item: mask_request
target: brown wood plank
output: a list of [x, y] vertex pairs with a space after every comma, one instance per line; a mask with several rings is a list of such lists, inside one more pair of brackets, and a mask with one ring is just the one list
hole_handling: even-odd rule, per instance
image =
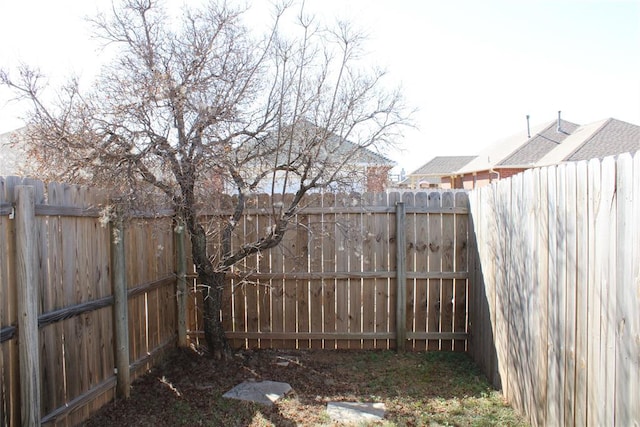
[[[376, 262], [375, 255], [376, 239], [377, 231], [375, 227], [375, 214], [369, 213], [365, 213], [362, 217], [362, 267], [363, 271], [375, 271]], [[375, 279], [363, 279], [362, 284], [362, 333], [371, 333], [375, 332]], [[375, 195], [371, 193], [364, 193], [362, 202], [364, 207], [371, 207], [375, 202]], [[362, 340], [362, 348], [369, 350], [374, 348], [375, 344], [374, 340]]]
[[[389, 331], [394, 332], [398, 329], [396, 328], [397, 286], [397, 264], [397, 240], [396, 219], [395, 210], [398, 202], [402, 201], [400, 193], [394, 192], [388, 194], [388, 205], [394, 207], [394, 214], [388, 216], [389, 237], [388, 240], [389, 244], [388, 249], [388, 263], [393, 273], [389, 281], [389, 285], [387, 289], [388, 295], [388, 323]], [[389, 341], [389, 347], [397, 350], [397, 344], [395, 339]]]
[[[269, 280], [258, 279], [253, 282], [257, 284], [257, 292], [259, 316], [259, 332], [271, 332], [271, 321], [272, 317], [271, 310], [271, 289]], [[270, 263], [270, 254], [268, 250], [266, 253], [258, 253], [257, 268], [258, 272], [268, 272], [271, 270]], [[259, 236], [266, 236], [268, 227], [270, 227], [270, 221], [267, 215], [262, 214], [257, 216], [257, 232]], [[259, 194], [257, 201], [257, 205], [259, 209], [266, 210], [269, 205], [269, 197], [265, 194]], [[272, 344], [271, 340], [264, 340], [260, 339], [259, 344], [260, 348], [270, 348]]]
[[[350, 248], [349, 235], [351, 231], [349, 212], [336, 215], [335, 229], [335, 267], [336, 271], [348, 271], [349, 253]], [[348, 278], [347, 280], [337, 280], [335, 292], [336, 304], [336, 331], [343, 334], [349, 332], [349, 289], [351, 282]], [[349, 206], [351, 202], [349, 196], [345, 194], [340, 194], [336, 196], [336, 206], [340, 207]], [[346, 340], [339, 340], [336, 344], [337, 349], [346, 349], [350, 346]]]
[[[414, 248], [415, 254], [415, 273], [419, 274], [428, 270], [428, 229], [429, 231], [428, 216], [425, 214], [415, 214], [415, 244]], [[415, 288], [414, 331], [417, 333], [422, 333], [427, 331], [427, 293], [428, 281], [423, 279], [415, 279]], [[415, 207], [423, 207], [428, 205], [428, 197], [427, 193], [422, 191], [415, 194]], [[418, 351], [422, 351], [426, 350], [426, 340], [414, 340], [414, 350]]]
[[[323, 273], [332, 272], [336, 272], [336, 253], [337, 239], [336, 235], [337, 225], [337, 216], [330, 210], [336, 206], [336, 196], [333, 194], [323, 194], [323, 207], [327, 213], [323, 214], [322, 250], [323, 254], [322, 269]], [[323, 282], [323, 294], [324, 332], [332, 333], [336, 331], [336, 280], [326, 278]], [[336, 348], [336, 340], [324, 340], [324, 349], [332, 349]]]
[[[374, 219], [375, 241], [375, 272], [390, 272], [389, 253], [389, 242], [390, 238], [389, 231], [389, 227], [390, 215], [386, 213], [375, 213]], [[375, 279], [375, 331], [378, 333], [390, 333], [392, 330], [389, 325], [390, 302], [389, 287], [389, 279], [383, 278], [379, 279]], [[375, 202], [376, 206], [388, 206], [387, 193], [377, 193], [375, 196]], [[375, 339], [375, 349], [389, 349], [390, 345], [388, 340], [380, 339]]]
[[[322, 246], [323, 230], [323, 218], [322, 214], [307, 214], [307, 221], [309, 232], [309, 240], [308, 244], [310, 272], [312, 274], [322, 274], [323, 258], [323, 250]], [[310, 332], [319, 333], [323, 331], [322, 303], [323, 282], [320, 277], [315, 279], [309, 279], [309, 290]], [[311, 194], [307, 200], [308, 206], [320, 206], [322, 202], [321, 194]], [[323, 348], [323, 342], [319, 339], [311, 340], [311, 348], [315, 349], [319, 349]]]
[[[312, 244], [310, 233], [310, 226], [309, 222], [310, 218], [306, 215], [297, 215], [296, 226], [295, 230], [290, 231], [295, 234], [295, 257], [296, 263], [295, 270], [308, 272], [310, 259], [310, 244]], [[308, 280], [295, 280], [296, 287], [295, 291], [297, 308], [296, 319], [296, 331], [301, 333], [310, 332], [310, 284]], [[306, 340], [297, 340], [297, 348], [304, 349], [310, 348], [310, 341]]]
[[[469, 268], [468, 258], [469, 236], [468, 237], [469, 225], [469, 214], [457, 214], [455, 217], [455, 248], [454, 271], [459, 272], [466, 272]], [[467, 332], [468, 300], [468, 285], [469, 281], [464, 279], [458, 279], [454, 281], [454, 296], [453, 315], [454, 319], [453, 332]], [[462, 192], [455, 193], [455, 205], [458, 207], [466, 207], [468, 204], [468, 197], [466, 193]], [[467, 351], [466, 340], [455, 340], [453, 350], [459, 352], [463, 352]]]
[[[428, 263], [429, 271], [442, 271], [442, 254], [443, 250], [442, 229], [442, 216], [439, 214], [429, 214], [429, 222]], [[429, 282], [427, 302], [427, 332], [440, 332], [441, 324], [441, 317], [443, 305], [441, 293], [441, 281], [436, 279], [431, 279]], [[441, 194], [437, 192], [431, 192], [428, 196], [428, 205], [434, 209], [441, 207]], [[440, 350], [440, 342], [436, 340], [430, 340], [427, 344], [427, 350]]]
[[[226, 285], [230, 291], [226, 298], [230, 298], [231, 313], [231, 329], [225, 329], [239, 332], [246, 331], [247, 323], [248, 309], [246, 303], [247, 292], [252, 292], [248, 285], [242, 280], [235, 279], [230, 281]], [[231, 238], [231, 251], [233, 252], [245, 243], [244, 232], [244, 221], [242, 217], [240, 221], [233, 232]], [[241, 274], [248, 269], [247, 258], [234, 266], [232, 271]], [[233, 349], [243, 349], [246, 345], [246, 341], [232, 339], [229, 343]]]
[[[452, 215], [442, 215], [442, 240], [443, 244], [442, 251], [442, 271], [450, 272], [454, 271], [455, 249], [455, 217]], [[441, 314], [441, 323], [440, 328], [441, 332], [453, 332], [454, 286], [453, 280], [445, 279], [441, 283], [441, 302], [440, 306]], [[442, 196], [442, 206], [445, 208], [453, 207], [455, 203], [453, 192], [445, 192]], [[450, 351], [453, 349], [453, 342], [444, 339], [441, 343], [441, 350]]]
[[[299, 265], [305, 263], [301, 261], [307, 253], [300, 253], [297, 243], [297, 236], [298, 218], [296, 214], [280, 245], [284, 260], [284, 273], [299, 271]], [[284, 332], [291, 332], [295, 333], [297, 329], [297, 304], [298, 300], [296, 280], [285, 277], [284, 285]], [[285, 340], [283, 343], [284, 348], [297, 348], [296, 340]], [[284, 206], [289, 206], [293, 197], [290, 193], [284, 196]]]
[[[406, 192], [402, 194], [402, 200], [405, 210], [405, 222], [404, 226], [405, 240], [405, 248], [397, 247], [398, 251], [403, 250], [405, 253], [405, 272], [411, 272], [415, 272], [416, 240], [417, 240], [415, 228], [416, 214], [406, 213], [406, 208], [414, 208], [414, 194], [411, 192]], [[404, 311], [405, 337], [410, 333], [415, 332], [415, 314], [416, 310], [415, 285], [415, 280], [407, 278], [405, 273], [405, 283], [404, 290], [405, 300]], [[407, 338], [404, 348], [409, 351], [415, 350], [415, 340], [411, 340]]]
[[[249, 332], [259, 332], [258, 284], [251, 280], [245, 280], [243, 284], [245, 290], [246, 300], [246, 330]], [[258, 241], [260, 237], [258, 228], [259, 222], [257, 215], [246, 214], [241, 220], [243, 229], [244, 243]], [[244, 259], [244, 266], [242, 272], [242, 276], [257, 270], [258, 259], [261, 254], [255, 254]], [[247, 203], [247, 207], [257, 207], [258, 201], [257, 195], [248, 198]], [[251, 349], [259, 348], [259, 340], [247, 340], [247, 347]]]
[[[285, 332], [285, 293], [285, 286], [286, 277], [283, 279], [272, 280], [270, 284], [271, 294], [271, 300], [272, 332], [280, 333]], [[271, 258], [271, 270], [275, 272], [285, 273], [284, 266], [284, 259], [282, 245], [273, 248], [268, 251]], [[284, 344], [282, 340], [272, 340], [272, 348], [283, 348]], [[282, 204], [283, 201], [281, 196], [273, 196], [273, 204]], [[274, 224], [277, 219], [272, 217], [270, 224]]]
[[[350, 214], [347, 232], [346, 251], [348, 258], [348, 267], [349, 271], [362, 272], [363, 231], [362, 228], [362, 212], [358, 213]], [[362, 332], [362, 280], [354, 279], [356, 280], [349, 280], [349, 313], [348, 317], [349, 328], [349, 332], [357, 334]], [[362, 197], [358, 194], [353, 194], [349, 196], [351, 207], [362, 207]], [[362, 341], [359, 339], [353, 339], [348, 342], [349, 349], [362, 349]]]

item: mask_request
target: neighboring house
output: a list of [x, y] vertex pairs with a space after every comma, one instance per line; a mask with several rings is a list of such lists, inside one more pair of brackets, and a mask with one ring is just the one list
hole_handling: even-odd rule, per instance
[[399, 183], [399, 187], [413, 190], [417, 189], [432, 188], [456, 188], [455, 184], [449, 176], [469, 163], [477, 157], [475, 156], [439, 156], [434, 158], [416, 170], [408, 174], [406, 178]]
[[[291, 158], [304, 158], [310, 142], [316, 135], [324, 141], [315, 161], [318, 166], [322, 165], [327, 170], [326, 175], [330, 177], [336, 169], [341, 169], [327, 190], [334, 191], [383, 192], [387, 189], [390, 179], [389, 173], [396, 163], [381, 154], [367, 148], [362, 147], [333, 133], [327, 135], [327, 131], [309, 122], [303, 122], [301, 127], [297, 128], [295, 132], [300, 134], [300, 136], [293, 135], [294, 140], [300, 138], [299, 145], [294, 143], [291, 149]], [[254, 191], [270, 193], [272, 189], [273, 176], [269, 173]], [[282, 192], [285, 184], [284, 172], [278, 172], [276, 176], [274, 191], [278, 193]], [[270, 155], [261, 156], [260, 162], [268, 168], [272, 166], [269, 159]], [[295, 179], [290, 183], [294, 188], [288, 188], [288, 191], [295, 191], [297, 183]], [[244, 149], [255, 150], [260, 150], [259, 142], [255, 148], [248, 147]], [[268, 143], [264, 146], [269, 147]]]
[[530, 168], [546, 166], [570, 161], [587, 160], [640, 150], [640, 126], [611, 118], [586, 125], [580, 125], [563, 120], [559, 116], [557, 121], [548, 123], [501, 141], [483, 151], [473, 160], [454, 172], [442, 175], [441, 180], [454, 183], [456, 188], [473, 189], [490, 183], [495, 180], [506, 178]]
[[16, 130], [0, 134], [0, 176], [23, 175], [28, 171], [27, 155], [25, 150], [21, 141], [21, 134], [25, 128], [21, 128]]

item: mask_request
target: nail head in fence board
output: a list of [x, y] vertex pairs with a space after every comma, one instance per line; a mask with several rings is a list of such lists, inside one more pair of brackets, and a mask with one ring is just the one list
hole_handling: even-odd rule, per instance
[[33, 186], [20, 185], [15, 187], [16, 209], [15, 219], [16, 235], [16, 275], [18, 286], [18, 318], [20, 366], [21, 412], [21, 425], [26, 426], [39, 426], [40, 412], [40, 379], [38, 329], [37, 319], [38, 315], [38, 301], [37, 254], [35, 228], [35, 195]]
[[113, 280], [115, 339], [116, 353], [117, 385], [116, 389], [119, 397], [128, 398], [130, 393], [129, 346], [128, 315], [128, 305], [126, 273], [124, 239], [124, 225], [122, 220], [118, 217], [111, 225], [111, 248]]
[[406, 239], [404, 227], [405, 217], [404, 202], [396, 202], [396, 248], [397, 246], [396, 256], [397, 286], [396, 313], [396, 348], [398, 352], [404, 352], [405, 348], [406, 334], [405, 320], [406, 316], [406, 263], [405, 259], [406, 253], [405, 249], [406, 245]]

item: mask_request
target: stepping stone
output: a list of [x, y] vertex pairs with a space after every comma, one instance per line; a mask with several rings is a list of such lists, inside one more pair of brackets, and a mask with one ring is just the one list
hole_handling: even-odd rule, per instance
[[385, 407], [384, 403], [371, 403], [349, 402], [329, 402], [327, 405], [327, 411], [330, 417], [333, 421], [345, 423], [354, 423], [372, 421], [378, 421], [382, 420], [385, 414]]
[[259, 382], [253, 381], [244, 381], [233, 388], [224, 394], [223, 397], [254, 402], [269, 406], [288, 393], [292, 390], [291, 386], [287, 383], [270, 381], [263, 381]]

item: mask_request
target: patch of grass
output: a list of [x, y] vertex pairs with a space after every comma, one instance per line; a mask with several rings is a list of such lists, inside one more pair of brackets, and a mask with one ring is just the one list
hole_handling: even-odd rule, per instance
[[[331, 401], [383, 402], [386, 408], [385, 420], [372, 426], [527, 426], [526, 422], [505, 404], [499, 392], [492, 389], [476, 366], [466, 354], [435, 352], [397, 354], [390, 351], [290, 351], [260, 350], [242, 352], [231, 362], [215, 363], [208, 359], [178, 352], [173, 359], [137, 382], [128, 401], [110, 405], [89, 421], [88, 426], [115, 425], [149, 425], [155, 427], [180, 425], [209, 426], [334, 426], [326, 411], [326, 404]], [[295, 391], [272, 407], [224, 398], [221, 394], [246, 379], [282, 381], [290, 384]], [[286, 366], [277, 365], [283, 356], [295, 362]]]

